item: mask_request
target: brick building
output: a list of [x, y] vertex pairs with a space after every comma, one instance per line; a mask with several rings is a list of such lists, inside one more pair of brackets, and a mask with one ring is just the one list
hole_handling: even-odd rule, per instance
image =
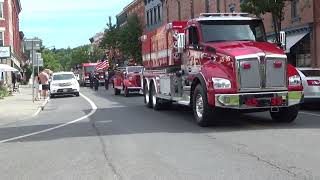
[[[0, 0], [0, 46], [7, 46], [11, 47], [11, 57], [6, 59], [1, 59], [0, 63], [8, 64], [9, 65], [16, 68], [17, 69], [21, 70], [21, 66], [24, 64], [22, 52], [22, 41], [24, 37], [23, 33], [19, 31], [19, 15], [21, 11], [21, 5], [20, 0]], [[5, 81], [10, 84], [11, 82], [11, 73], [7, 73], [1, 72], [1, 81]]]
[[145, 15], [144, 12], [144, 1], [142, 0], [134, 0], [124, 8], [116, 17], [117, 21], [117, 25], [120, 26], [124, 25], [129, 17], [133, 15], [137, 15], [139, 18], [142, 25], [144, 26]]
[[[282, 23], [282, 29], [287, 33], [287, 54], [291, 63], [297, 66], [309, 66], [320, 67], [320, 0], [294, 0], [291, 2], [286, 2], [284, 11], [285, 13], [285, 18]], [[207, 12], [215, 13], [218, 12], [241, 12], [240, 8], [241, 0], [163, 0], [163, 15], [164, 23], [170, 22], [174, 20], [186, 20], [194, 17], [198, 17], [200, 13]], [[272, 22], [272, 18], [270, 14], [267, 14], [261, 17], [263, 17], [267, 34], [270, 41], [273, 41], [274, 37]]]

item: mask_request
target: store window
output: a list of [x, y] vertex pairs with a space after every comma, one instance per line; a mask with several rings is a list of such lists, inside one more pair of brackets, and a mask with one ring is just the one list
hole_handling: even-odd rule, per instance
[[4, 18], [3, 7], [3, 2], [0, 2], [0, 18]]
[[310, 33], [307, 35], [297, 43], [290, 49], [290, 53], [288, 59], [290, 63], [298, 67], [311, 67], [312, 63], [311, 55], [310, 40]]
[[0, 32], [0, 46], [4, 46], [4, 32]]

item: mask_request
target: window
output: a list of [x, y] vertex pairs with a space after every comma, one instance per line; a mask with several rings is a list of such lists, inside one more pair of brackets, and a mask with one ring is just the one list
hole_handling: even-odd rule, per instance
[[154, 24], [157, 24], [157, 8], [155, 6], [154, 11]]
[[4, 18], [3, 9], [3, 2], [0, 2], [0, 18]]
[[158, 21], [161, 22], [161, 18], [162, 20], [161, 15], [161, 8], [159, 4], [157, 8], [158, 8]]
[[233, 2], [233, 4], [229, 4], [229, 10], [231, 13], [235, 12], [236, 8], [236, 6]]
[[197, 28], [193, 26], [191, 26], [190, 28], [189, 26], [188, 33], [188, 44], [191, 45], [195, 45], [199, 43], [198, 36]]
[[299, 17], [299, 0], [293, 0], [292, 3], [292, 8], [291, 12], [293, 21], [296, 21]]
[[0, 32], [0, 46], [4, 46], [4, 32]]
[[265, 42], [266, 40], [265, 32], [264, 27], [262, 21], [258, 20], [240, 21], [234, 20], [236, 21], [232, 21], [228, 20], [230, 21], [203, 21], [201, 22], [201, 26], [203, 38], [205, 42], [212, 42], [235, 41], [254, 41]]
[[149, 20], [149, 12], [148, 10], [146, 19], [147, 23], [147, 27], [148, 26], [150, 25]]
[[150, 13], [150, 25], [153, 25], [153, 12], [151, 8]]

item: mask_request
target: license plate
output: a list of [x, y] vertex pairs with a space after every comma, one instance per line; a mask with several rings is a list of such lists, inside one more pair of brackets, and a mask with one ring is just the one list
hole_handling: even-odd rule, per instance
[[63, 92], [67, 92], [68, 90], [67, 89], [63, 89]]

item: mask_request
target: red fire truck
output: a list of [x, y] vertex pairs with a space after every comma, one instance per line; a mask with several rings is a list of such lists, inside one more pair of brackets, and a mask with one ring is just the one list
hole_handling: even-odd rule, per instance
[[105, 82], [105, 75], [104, 77], [105, 71], [103, 70], [99, 70], [101, 71], [96, 72], [96, 69], [97, 63], [84, 63], [80, 66], [82, 66], [81, 76], [80, 80], [81, 78], [81, 83], [79, 83], [83, 86], [86, 86], [90, 84], [90, 78], [89, 80], [90, 74], [90, 73], [95, 72], [95, 73], [99, 73], [99, 82], [100, 84], [104, 84]]
[[141, 89], [142, 91], [141, 81], [141, 77], [144, 67], [142, 66], [128, 66], [126, 67], [118, 67], [115, 72], [115, 76], [113, 80], [113, 84], [114, 90], [115, 95], [119, 95], [123, 90], [125, 96], [128, 97], [131, 92], [134, 93], [140, 93]]
[[269, 111], [273, 120], [280, 122], [293, 122], [297, 116], [299, 109], [299, 105], [303, 97], [303, 89], [300, 76], [295, 68], [287, 63], [287, 57], [282, 49], [275, 44], [267, 42], [264, 26], [261, 19], [244, 13], [206, 13], [197, 18], [186, 21], [175, 21], [146, 34], [141, 37], [142, 45], [143, 62], [146, 69], [143, 75], [143, 83], [144, 99], [146, 106], [151, 107], [157, 110], [169, 103], [174, 102], [192, 107], [196, 121], [201, 126], [208, 126], [210, 122], [219, 118], [219, 112], [229, 111], [246, 112]]

